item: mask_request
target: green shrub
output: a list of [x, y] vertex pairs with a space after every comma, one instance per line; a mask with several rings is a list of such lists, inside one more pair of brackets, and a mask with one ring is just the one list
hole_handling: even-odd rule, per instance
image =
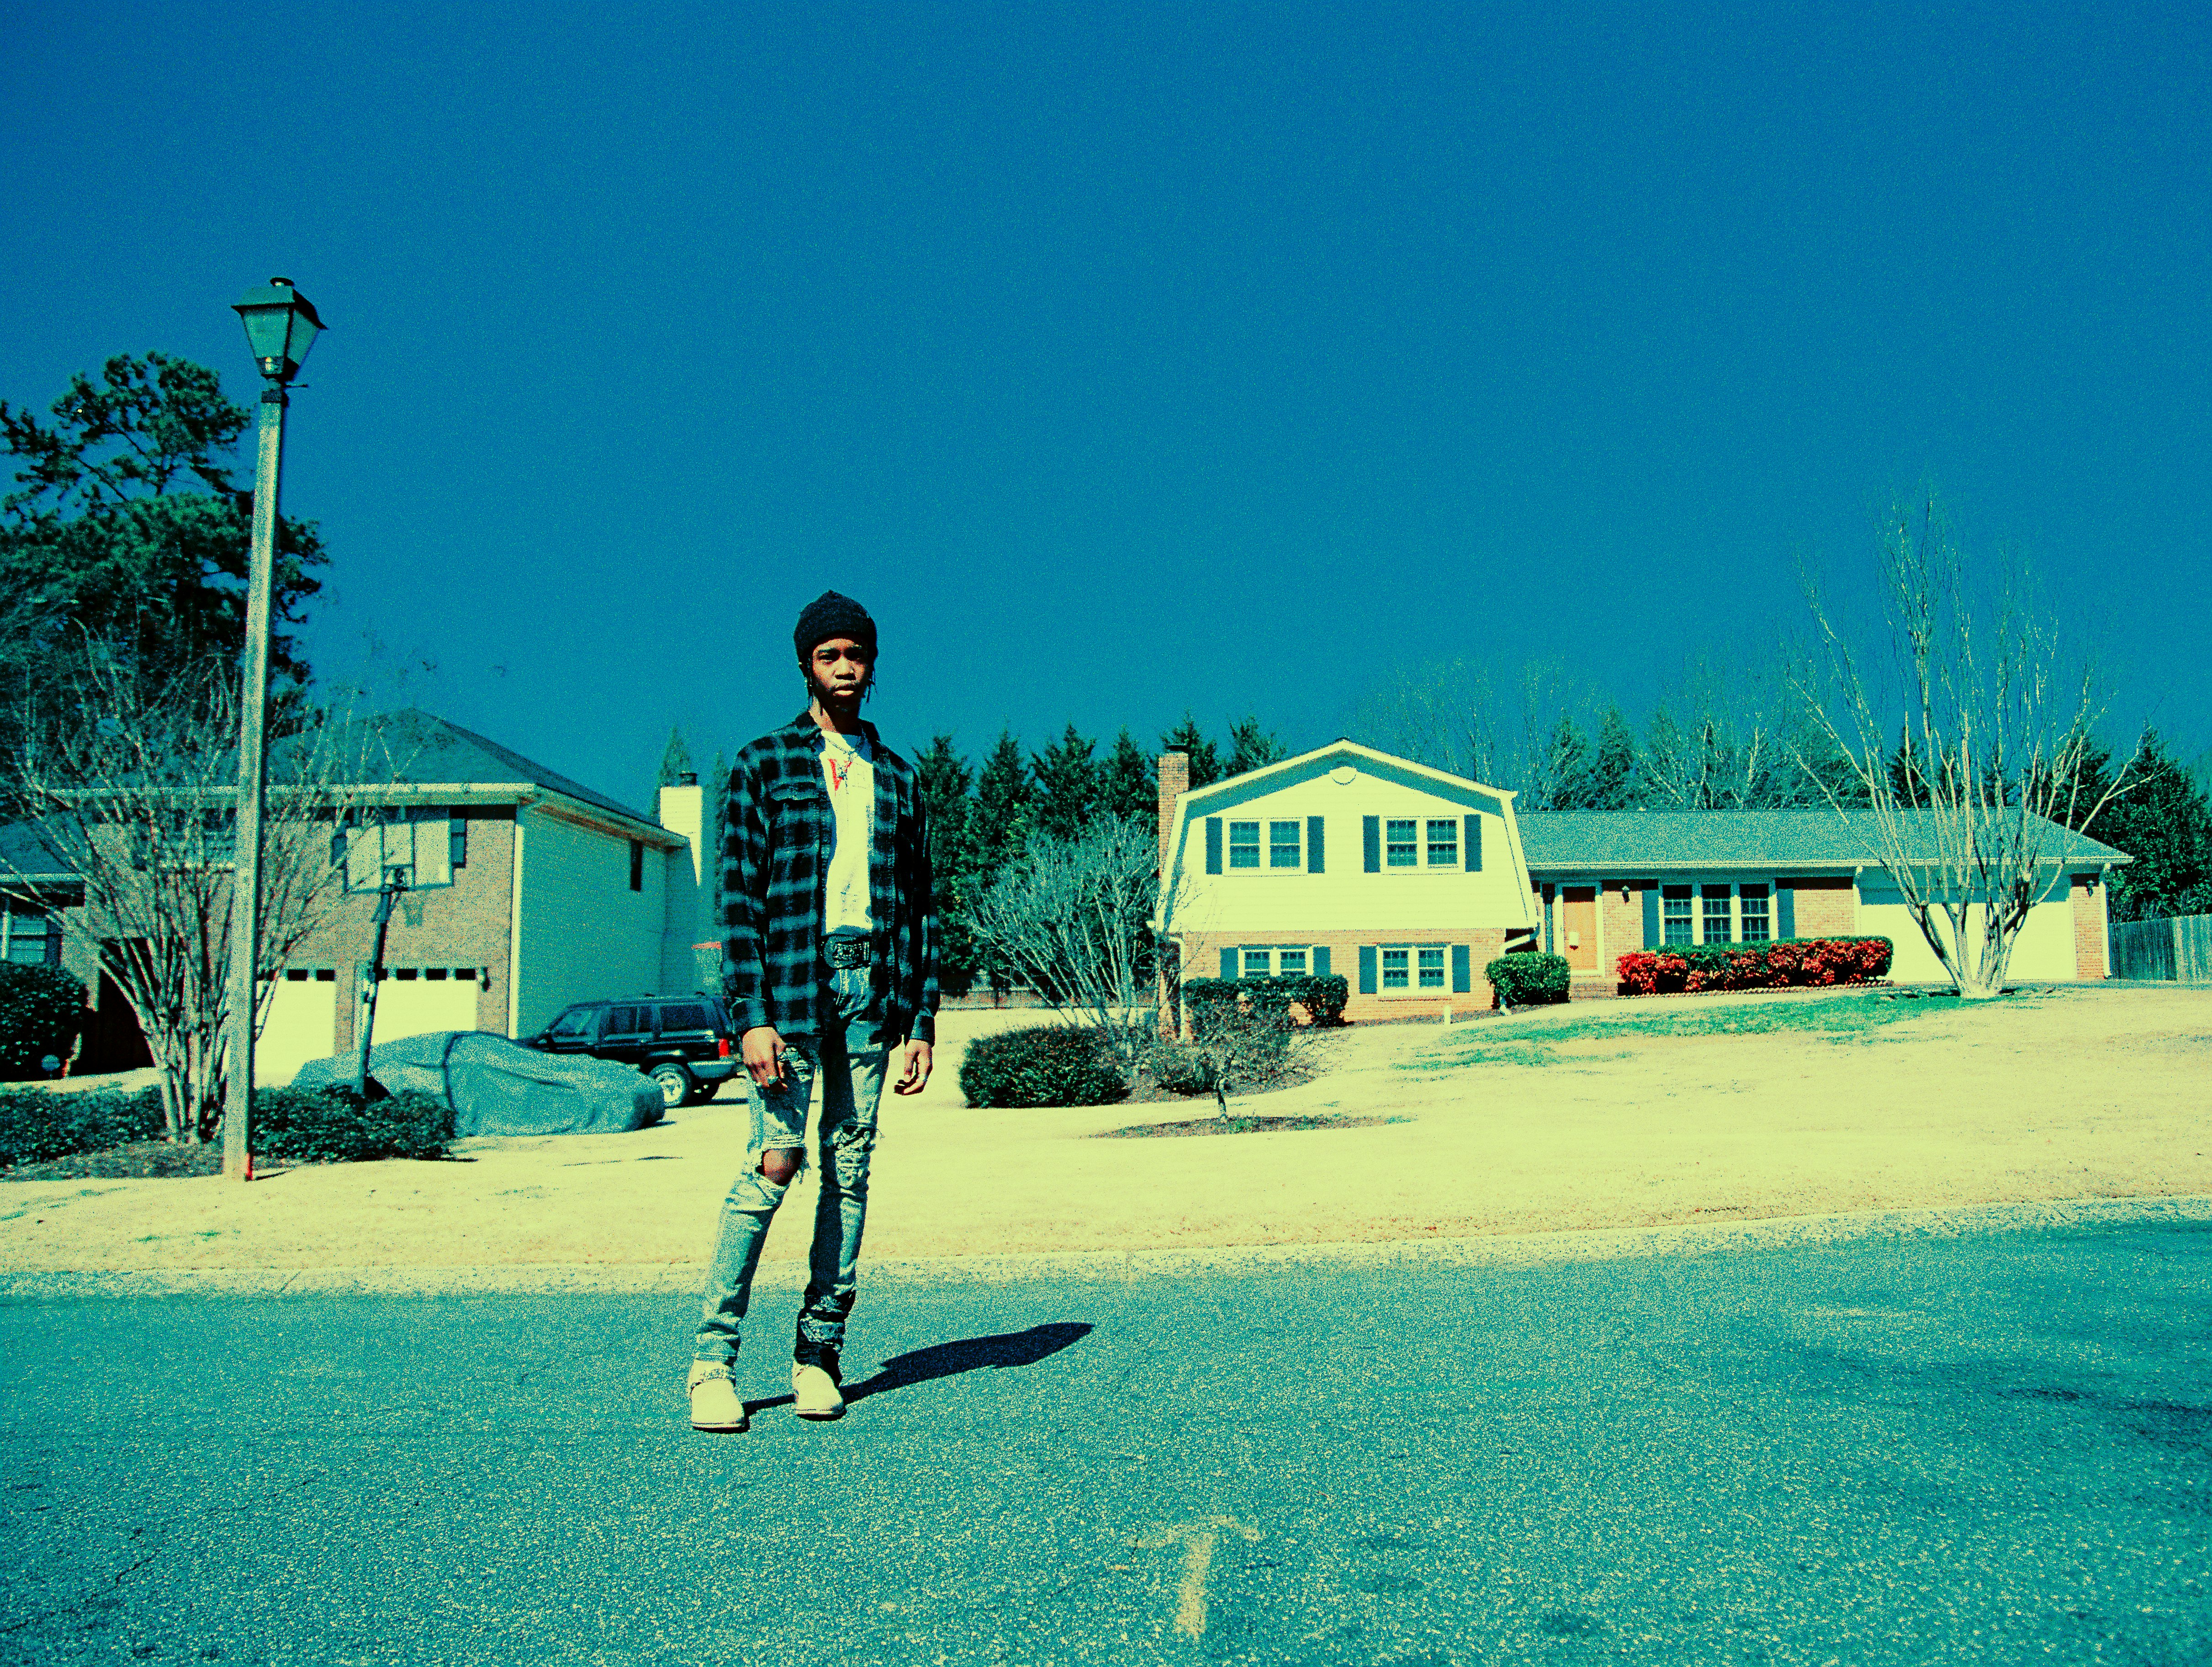
[[970, 1107], [1040, 1107], [1096, 1105], [1115, 1103], [1127, 1097], [1129, 1085], [1110, 1050], [1095, 1030], [1061, 1025], [1041, 1025], [980, 1037], [968, 1045], [960, 1070], [960, 1085]]
[[40, 1062], [49, 1055], [64, 1062], [70, 1057], [86, 1014], [87, 991], [82, 981], [56, 965], [0, 963], [0, 1080], [27, 1080], [46, 1076]]
[[1255, 1013], [1275, 1016], [1279, 1022], [1289, 1023], [1288, 1006], [1294, 1002], [1302, 1007], [1315, 1026], [1340, 1025], [1349, 995], [1349, 983], [1340, 975], [1293, 975], [1231, 980], [1200, 978], [1184, 980], [1180, 990], [1194, 1035], [1203, 1035], [1216, 1015], [1241, 1002]]
[[1188, 1046], [1163, 1038], [1155, 1042], [1148, 1052], [1146, 1063], [1155, 1085], [1167, 1092], [1192, 1095], [1212, 1092], [1211, 1062]]
[[0, 1092], [0, 1166], [29, 1164], [160, 1137], [167, 1131], [160, 1088], [149, 1087], [131, 1094], [114, 1090], [56, 1092], [37, 1088]]
[[1554, 954], [1517, 952], [1496, 958], [1486, 965], [1483, 972], [1492, 986], [1498, 1003], [1511, 1007], [1565, 1002], [1570, 999], [1571, 968], [1565, 958]]
[[443, 1097], [411, 1091], [394, 1095], [374, 1093], [365, 1104], [351, 1086], [339, 1085], [318, 1089], [274, 1088], [257, 1091], [250, 1142], [256, 1154], [305, 1163], [369, 1161], [387, 1159], [435, 1159], [443, 1157], [454, 1137], [453, 1110]]

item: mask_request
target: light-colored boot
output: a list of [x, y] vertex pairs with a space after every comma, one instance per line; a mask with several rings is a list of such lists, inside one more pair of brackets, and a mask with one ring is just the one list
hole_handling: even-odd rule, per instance
[[747, 1430], [748, 1420], [744, 1402], [737, 1393], [729, 1365], [723, 1362], [695, 1360], [690, 1366], [686, 1385], [691, 1427], [696, 1431], [717, 1433], [739, 1433]]
[[832, 1420], [842, 1416], [846, 1406], [837, 1381], [820, 1366], [794, 1363], [791, 1371], [795, 1415], [800, 1417], [818, 1420]]

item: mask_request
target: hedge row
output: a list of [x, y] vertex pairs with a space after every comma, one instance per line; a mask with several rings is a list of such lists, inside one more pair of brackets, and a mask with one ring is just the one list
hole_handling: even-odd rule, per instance
[[58, 967], [41, 964], [0, 963], [0, 1080], [17, 1081], [45, 1078], [42, 1060], [50, 1056], [60, 1061], [68, 1061], [86, 1016], [87, 989], [82, 980]]
[[1632, 994], [1718, 991], [1862, 983], [1887, 975], [1892, 963], [1894, 945], [1887, 937], [1856, 937], [1847, 939], [1786, 940], [1761, 945], [1689, 946], [1634, 952], [1620, 957], [1617, 964], [1621, 984]]
[[959, 1074], [960, 1086], [970, 1107], [1049, 1107], [1108, 1104], [1126, 1098], [1130, 1087], [1120, 1066], [1097, 1031], [1088, 1028], [1048, 1025], [1009, 1031], [978, 1038], [967, 1046]]
[[[374, 1098], [364, 1107], [349, 1087], [318, 1090], [273, 1088], [257, 1091], [251, 1144], [256, 1155], [304, 1163], [365, 1161], [392, 1158], [435, 1159], [444, 1156], [453, 1137], [453, 1111], [442, 1097], [414, 1092]], [[0, 1091], [0, 1167], [31, 1164], [164, 1137], [167, 1128], [161, 1089], [150, 1087], [131, 1093], [112, 1091], [55, 1092], [39, 1089]]]
[[1228, 1006], [1248, 1002], [1252, 1011], [1290, 1021], [1289, 1007], [1293, 1002], [1304, 1009], [1313, 1025], [1327, 1027], [1340, 1025], [1350, 994], [1347, 979], [1339, 975], [1295, 974], [1236, 979], [1193, 978], [1182, 981], [1181, 994], [1194, 1033], [1202, 1033], [1213, 1013]]
[[167, 1127], [160, 1088], [151, 1087], [131, 1094], [118, 1091], [55, 1092], [41, 1089], [0, 1090], [0, 1167], [32, 1164], [162, 1136]]
[[452, 1104], [442, 1096], [415, 1092], [374, 1095], [364, 1105], [350, 1086], [342, 1085], [313, 1089], [276, 1088], [258, 1090], [250, 1142], [256, 1154], [303, 1163], [368, 1161], [387, 1159], [434, 1159], [444, 1156], [455, 1135]]
[[1509, 1007], [1559, 1003], [1570, 1000], [1571, 966], [1564, 956], [1528, 952], [1517, 952], [1496, 958], [1486, 965], [1483, 973], [1492, 987], [1498, 1004]]

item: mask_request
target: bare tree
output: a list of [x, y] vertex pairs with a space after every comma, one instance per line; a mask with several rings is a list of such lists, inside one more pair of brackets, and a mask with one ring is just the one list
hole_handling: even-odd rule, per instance
[[1156, 830], [1146, 822], [1103, 817], [1073, 838], [1033, 835], [1022, 854], [969, 903], [967, 923], [980, 945], [1005, 961], [1060, 1010], [1097, 1029], [1132, 1077], [1152, 1043], [1157, 947], [1167, 922], [1152, 923], [1160, 900]]
[[1595, 727], [1599, 708], [1591, 688], [1554, 660], [1530, 660], [1497, 672], [1464, 659], [1432, 664], [1378, 681], [1363, 698], [1354, 715], [1352, 733], [1364, 743], [1468, 779], [1516, 790], [1524, 811], [1559, 807], [1571, 800], [1577, 787], [1575, 758], [1561, 747], [1562, 730], [1587, 732]]
[[1190, 1006], [1188, 1037], [1177, 1045], [1188, 1060], [1197, 1083], [1214, 1095], [1218, 1116], [1228, 1119], [1230, 1093], [1271, 1086], [1298, 1068], [1322, 1033], [1317, 1026], [1294, 1022], [1286, 1000], [1253, 995], [1249, 986], [1230, 997]]
[[1962, 551], [1934, 494], [1893, 506], [1881, 523], [1881, 550], [1889, 675], [1869, 667], [1808, 575], [1807, 591], [1814, 624], [1814, 649], [1790, 678], [1813, 736], [1843, 767], [1844, 780], [1873, 811], [1878, 858], [1962, 997], [1982, 1000], [2001, 993], [2015, 936], [2062, 859], [2069, 828], [2085, 830], [2128, 779], [2124, 767], [2108, 778], [2082, 768], [2104, 706], [2094, 664], [2072, 658], [2016, 565], [1984, 609], [1978, 605]]
[[[19, 761], [19, 788], [51, 848], [77, 876], [68, 891], [18, 873], [11, 879], [53, 910], [79, 906], [84, 929], [101, 944], [104, 966], [134, 1011], [160, 1069], [171, 1138], [191, 1144], [215, 1134], [225, 1100], [238, 738], [235, 671], [215, 658], [148, 679], [128, 660], [95, 642], [77, 659], [71, 723], [53, 726]], [[333, 834], [370, 781], [393, 774], [376, 727], [343, 722], [325, 711], [272, 746], [263, 837], [258, 964], [274, 973], [342, 900], [346, 869], [333, 859]], [[272, 978], [258, 991], [256, 1027], [265, 1025], [276, 987]]]

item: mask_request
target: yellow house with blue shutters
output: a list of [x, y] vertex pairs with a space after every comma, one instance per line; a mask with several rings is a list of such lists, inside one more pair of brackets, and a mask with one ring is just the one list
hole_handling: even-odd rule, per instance
[[1349, 986], [1346, 1018], [1370, 1020], [1490, 1007], [1492, 995], [1482, 968], [1511, 945], [1532, 940], [1540, 928], [1510, 793], [1342, 739], [1201, 789], [1188, 788], [1188, 757], [1173, 752], [1160, 758], [1161, 931], [1176, 946], [1184, 977], [1338, 973]]

